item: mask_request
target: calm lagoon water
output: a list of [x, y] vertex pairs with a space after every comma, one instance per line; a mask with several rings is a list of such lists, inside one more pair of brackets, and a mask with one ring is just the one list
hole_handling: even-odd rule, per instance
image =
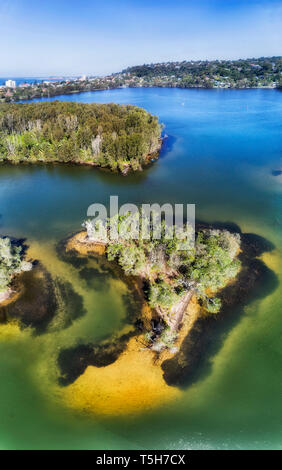
[[[73, 166], [0, 166], [0, 230], [2, 234], [27, 238], [33, 255], [42, 261], [50, 271], [72, 282], [83, 299], [87, 313], [67, 329], [33, 337], [29, 331], [15, 332], [0, 325], [0, 448], [91, 448], [95, 449], [160, 448], [282, 448], [282, 322], [281, 269], [282, 227], [282, 176], [272, 176], [272, 170], [282, 168], [282, 93], [274, 90], [185, 90], [157, 89], [128, 89], [70, 95], [55, 98], [83, 102], [112, 102], [138, 105], [159, 116], [168, 136], [159, 161], [139, 174], [125, 177], [90, 168]], [[78, 279], [76, 271], [58, 260], [55, 251], [55, 244], [70, 233], [79, 229], [89, 205], [94, 202], [109, 204], [109, 195], [118, 195], [121, 202], [141, 203], [146, 202], [196, 203], [196, 218], [207, 221], [235, 222], [243, 231], [256, 233], [268, 239], [275, 247], [272, 253], [263, 256], [264, 262], [277, 274], [278, 286], [263, 297], [259, 296], [247, 305], [243, 314], [210, 356], [210, 367], [200, 375], [200, 379], [183, 391], [179, 400], [155, 407], [151, 411], [119, 417], [89, 415], [67, 408], [53, 390], [55, 360], [62, 346], [110, 337], [126, 324], [126, 306], [123, 301], [124, 285], [112, 278], [109, 288], [92, 289]]]

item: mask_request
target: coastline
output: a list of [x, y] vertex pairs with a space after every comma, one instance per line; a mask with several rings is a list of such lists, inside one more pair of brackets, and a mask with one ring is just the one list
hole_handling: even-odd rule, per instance
[[[125, 275], [116, 262], [109, 262], [112, 266], [122, 277], [135, 297], [135, 302], [139, 302], [139, 313], [128, 320], [132, 323], [133, 330], [126, 333], [121, 332], [121, 336], [97, 345], [93, 344], [79, 345], [68, 350], [63, 350], [59, 356], [58, 363], [61, 372], [60, 391], [64, 400], [69, 407], [89, 413], [105, 415], [126, 415], [130, 413], [138, 414], [156, 407], [162, 406], [181, 397], [181, 391], [176, 387], [170, 387], [164, 380], [161, 365], [164, 361], [173, 358], [175, 352], [166, 349], [158, 353], [146, 347], [144, 340], [144, 329], [153, 327], [151, 323], [158, 320], [158, 313], [150, 307], [145, 298], [143, 288], [143, 282], [141, 278]], [[60, 246], [69, 255], [105, 257], [105, 245], [100, 243], [90, 243], [86, 241], [87, 232], [79, 232], [65, 239]], [[175, 346], [178, 350], [201, 314], [200, 307], [195, 297], [193, 296], [182, 314], [182, 322]]]
[[15, 100], [10, 102], [17, 103], [25, 103], [38, 101], [39, 102], [46, 100], [47, 102], [50, 98], [50, 101], [54, 99], [55, 100], [61, 96], [78, 95], [85, 93], [92, 93], [110, 91], [116, 90], [133, 89], [142, 89], [146, 88], [167, 89], [193, 90], [217, 90], [215, 91], [222, 90], [273, 90], [282, 91], [279, 87], [268, 86], [248, 87], [212, 87], [210, 88], [202, 86], [180, 87], [175, 86], [175, 87], [152, 85], [154, 86], [127, 86], [111, 88], [98, 89], [88, 90], [89, 89], [83, 90], [73, 91], [61, 93], [56, 94], [51, 96], [47, 96], [43, 95], [39, 97], [35, 97]]
[[17, 289], [15, 290], [11, 288], [9, 288], [6, 292], [0, 293], [0, 308], [5, 307], [16, 301], [19, 297], [21, 293], [21, 289]]

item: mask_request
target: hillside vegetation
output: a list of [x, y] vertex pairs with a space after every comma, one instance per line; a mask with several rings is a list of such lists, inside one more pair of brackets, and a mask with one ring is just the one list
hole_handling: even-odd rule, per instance
[[20, 273], [24, 271], [29, 271], [32, 267], [31, 263], [28, 262], [23, 259], [22, 248], [21, 246], [18, 246], [14, 243], [12, 243], [11, 239], [7, 237], [0, 237], [0, 298], [1, 300], [1, 295], [5, 293], [9, 288], [12, 280], [15, 275]]

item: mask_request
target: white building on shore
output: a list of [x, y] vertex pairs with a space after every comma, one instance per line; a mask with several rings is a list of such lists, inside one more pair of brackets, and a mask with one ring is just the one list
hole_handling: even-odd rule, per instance
[[5, 86], [9, 88], [16, 88], [16, 81], [12, 80], [8, 80], [5, 82]]

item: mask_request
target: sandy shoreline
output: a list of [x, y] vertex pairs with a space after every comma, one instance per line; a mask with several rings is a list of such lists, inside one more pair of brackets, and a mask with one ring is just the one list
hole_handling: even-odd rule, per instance
[[140, 168], [134, 170], [129, 162], [124, 164], [123, 172], [117, 169], [112, 169], [106, 166], [102, 166], [98, 164], [93, 161], [84, 161], [82, 160], [65, 162], [63, 161], [46, 161], [42, 160], [16, 161], [12, 159], [7, 158], [1, 161], [0, 164], [21, 165], [72, 165], [90, 167], [112, 173], [119, 174], [125, 176], [131, 173], [140, 173], [145, 168], [152, 163], [159, 159], [160, 154], [163, 142], [163, 138], [160, 138], [158, 149], [151, 153], [146, 156], [144, 160], [143, 167], [140, 163]]

